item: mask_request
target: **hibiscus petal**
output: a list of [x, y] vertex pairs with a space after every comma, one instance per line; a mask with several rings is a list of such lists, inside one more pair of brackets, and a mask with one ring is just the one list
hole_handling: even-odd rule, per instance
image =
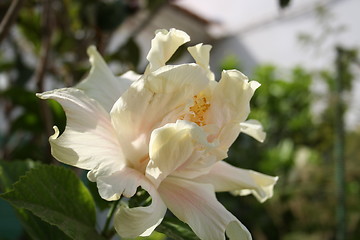
[[88, 96], [96, 100], [109, 112], [116, 100], [126, 91], [133, 81], [137, 80], [141, 76], [131, 71], [130, 71], [119, 77], [115, 77], [103, 59], [94, 46], [90, 46], [87, 51], [90, 58], [91, 68], [89, 75], [75, 87], [82, 90], [88, 95]]
[[245, 121], [249, 114], [250, 110], [250, 100], [256, 90], [260, 85], [258, 82], [254, 81], [249, 82], [247, 77], [237, 70], [231, 70], [227, 71], [223, 71], [221, 80], [213, 90], [213, 97], [210, 103], [210, 107], [206, 116], [209, 123], [216, 124], [220, 130], [216, 138], [218, 138], [221, 146], [225, 151], [230, 147], [240, 133], [241, 127], [239, 124]]
[[263, 202], [269, 198], [271, 198], [273, 194], [273, 188], [279, 177], [274, 177], [270, 176], [250, 170], [240, 169], [242, 168], [237, 168], [225, 162], [221, 161], [214, 164], [212, 168], [208, 174], [199, 177], [194, 180], [199, 182], [212, 184], [217, 192], [231, 191], [236, 194], [243, 195], [253, 194], [260, 202]]
[[66, 114], [67, 120], [67, 124], [64, 132], [59, 137], [59, 130], [55, 127], [55, 134], [49, 138], [52, 154], [56, 159], [64, 163], [84, 169], [101, 169], [101, 171], [110, 173], [118, 170], [125, 166], [125, 162], [122, 156], [121, 149], [117, 140], [117, 137], [112, 126], [109, 114], [105, 111], [103, 107], [94, 100], [88, 97], [80, 90], [72, 88], [65, 88], [46, 92], [36, 95], [42, 99], [53, 99], [61, 104]]
[[[130, 197], [134, 195], [138, 186], [140, 186], [149, 193], [152, 199], [151, 204], [145, 207], [138, 207], [132, 208], [121, 206], [116, 213], [114, 217], [114, 227], [120, 236], [126, 238], [134, 238], [138, 236], [149, 236], [153, 231], [161, 222], [166, 212], [167, 208], [165, 204], [152, 184], [140, 173], [131, 169], [127, 169], [124, 171], [118, 172], [107, 178], [99, 178], [100, 184], [98, 182], [99, 194], [116, 196], [115, 200], [123, 193], [125, 196]], [[106, 187], [106, 190], [102, 189]]]
[[254, 138], [260, 142], [262, 142], [265, 140], [266, 134], [263, 130], [263, 128], [260, 122], [256, 120], [250, 119], [252, 120], [248, 120], [242, 123], [240, 123], [241, 131], [242, 132]]
[[190, 41], [190, 37], [184, 32], [180, 30], [172, 29], [169, 31], [163, 29], [155, 31], [157, 32], [154, 38], [151, 42], [151, 48], [147, 56], [147, 60], [149, 61], [149, 65], [146, 73], [152, 72], [165, 65], [166, 63], [171, 57], [179, 47], [185, 43]]
[[[239, 71], [235, 70], [222, 71], [222, 77], [215, 89], [211, 108], [209, 112], [213, 114], [211, 116], [215, 122], [224, 121], [232, 121], [241, 122], [245, 121], [250, 111], [250, 100], [253, 95], [255, 91], [260, 85], [258, 82], [254, 81], [249, 82], [247, 77]], [[225, 115], [220, 117], [216, 115], [221, 115], [216, 111], [219, 111]], [[213, 110], [214, 112], [210, 111]]]
[[128, 90], [120, 98], [115, 104], [111, 112], [112, 122], [118, 134], [122, 145], [126, 151], [126, 157], [131, 160], [136, 168], [138, 168], [139, 161], [148, 155], [148, 145], [152, 130], [169, 122], [175, 122], [181, 115], [192, 100], [192, 97], [199, 91], [207, 86], [208, 80], [202, 68], [195, 64], [185, 64], [174, 66], [166, 66], [132, 84]]
[[213, 72], [210, 71], [209, 63], [210, 59], [210, 51], [212, 47], [211, 45], [204, 45], [201, 43], [194, 46], [188, 48], [189, 53], [190, 53], [195, 60], [197, 64], [204, 68], [205, 69], [210, 80], [214, 80], [215, 78]]
[[180, 178], [168, 177], [161, 184], [158, 190], [162, 198], [170, 210], [181, 220], [188, 224], [199, 238], [205, 240], [218, 240], [225, 239], [225, 230], [230, 240], [248, 240], [252, 238], [248, 230], [228, 211], [225, 208], [216, 198], [213, 187], [211, 185], [198, 183]]
[[[149, 151], [150, 160], [146, 168], [146, 175], [157, 187], [161, 182], [162, 180], [179, 168], [186, 168], [186, 165], [190, 164], [195, 161], [200, 161], [202, 156], [206, 154], [205, 149], [213, 146], [207, 142], [207, 135], [199, 126], [191, 122], [179, 120], [175, 123], [171, 123], [154, 130], [151, 136]], [[203, 165], [202, 168], [194, 168], [198, 175], [202, 174], [204, 170], [205, 170]], [[211, 162], [207, 164], [210, 166], [214, 163], [213, 158]]]
[[146, 181], [144, 179], [144, 175], [137, 171], [137, 170], [125, 167], [119, 171], [115, 172], [110, 175], [103, 176], [99, 176], [96, 181], [100, 196], [104, 199], [110, 201], [118, 200], [122, 195], [130, 199], [137, 191], [137, 187], [141, 185], [142, 181]]

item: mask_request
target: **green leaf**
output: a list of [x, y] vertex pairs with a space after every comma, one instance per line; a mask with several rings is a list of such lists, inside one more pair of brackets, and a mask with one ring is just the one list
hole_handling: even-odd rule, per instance
[[106, 31], [112, 31], [116, 29], [125, 19], [127, 15], [123, 1], [115, 0], [117, 1], [105, 2], [100, 2], [98, 6], [97, 7], [97, 24], [100, 29]]
[[[18, 180], [20, 176], [24, 175], [25, 173], [36, 165], [36, 163], [30, 160], [20, 161], [6, 161], [0, 160], [0, 193], [3, 192], [8, 191], [12, 188], [12, 184]], [[5, 239], [16, 239], [13, 237], [21, 234], [21, 227], [20, 223], [17, 218], [21, 221], [21, 217], [18, 211], [14, 211], [10, 204], [0, 198], [0, 220], [3, 224], [0, 225], [0, 231]], [[40, 237], [36, 239], [41, 239]], [[34, 235], [28, 234], [32, 236]]]
[[102, 239], [94, 229], [95, 223], [95, 206], [91, 195], [87, 189], [72, 171], [62, 167], [45, 165], [42, 165], [30, 171], [16, 183], [13, 186], [13, 190], [0, 195], [2, 197], [18, 208], [25, 208], [45, 221], [58, 227], [71, 238], [80, 240], [85, 239]]
[[199, 239], [195, 234], [189, 227], [189, 226], [184, 223], [176, 218], [165, 217], [161, 224], [156, 228], [156, 231], [162, 233], [171, 238], [175, 240], [199, 240]]
[[290, 0], [279, 0], [279, 4], [281, 8], [284, 8], [288, 6], [290, 2]]
[[[18, 209], [17, 207], [15, 212], [17, 217], [21, 223], [22, 226], [32, 239], [45, 240], [49, 239], [58, 240], [66, 240], [70, 238], [61, 231], [55, 226], [49, 224], [43, 221], [38, 217], [33, 214], [29, 211], [24, 209]], [[12, 190], [12, 185], [22, 176], [26, 174], [26, 172], [35, 167], [40, 165], [39, 163], [29, 160], [19, 160], [10, 162], [4, 161], [0, 161], [0, 188], [1, 192], [8, 191]], [[7, 221], [13, 227], [19, 224], [16, 220], [13, 215], [0, 215], [0, 222]], [[0, 226], [0, 232], [6, 231], [10, 231], [6, 225]], [[4, 205], [2, 206], [7, 209], [1, 209], [3, 211], [11, 213], [10, 206]], [[9, 234], [15, 234], [10, 232]]]
[[128, 204], [130, 208], [142, 206], [142, 207], [149, 206], [151, 203], [151, 198], [149, 194], [145, 190], [140, 187], [138, 187], [137, 192], [129, 201]]
[[134, 239], [120, 238], [123, 240], [146, 240], [144, 239], [149, 240], [168, 240], [171, 238], [167, 238], [167, 236], [161, 233], [154, 231], [151, 235], [145, 238], [143, 237], [138, 237]]
[[25, 173], [34, 167], [38, 165], [39, 164], [35, 162], [30, 160], [8, 162], [0, 160], [0, 191], [3, 192], [11, 190], [12, 186], [12, 184], [16, 182], [20, 177], [20, 176], [25, 175]]
[[20, 220], [20, 221], [26, 232], [30, 235], [32, 239], [41, 240], [46, 240], [50, 239], [55, 240], [68, 240], [72, 239], [65, 234], [65, 233], [55, 226], [48, 223], [42, 220], [31, 212], [25, 209], [17, 209], [17, 215]]

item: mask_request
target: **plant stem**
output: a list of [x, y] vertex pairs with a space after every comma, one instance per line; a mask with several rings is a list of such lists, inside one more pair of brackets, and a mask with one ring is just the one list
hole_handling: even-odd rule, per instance
[[114, 214], [117, 208], [118, 203], [120, 202], [121, 198], [120, 199], [114, 202], [113, 203], [110, 210], [109, 210], [106, 221], [105, 225], [101, 233], [102, 236], [107, 237], [112, 237], [113, 234], [110, 230], [109, 232], [109, 227]]
[[336, 240], [345, 240], [346, 236], [346, 194], [345, 190], [346, 186], [345, 181], [345, 163], [344, 158], [345, 146], [344, 119], [344, 104], [342, 99], [344, 75], [347, 68], [346, 63], [346, 51], [341, 48], [342, 47], [337, 47], [337, 57], [336, 61], [337, 75], [335, 81], [335, 141], [334, 145], [335, 165], [336, 189], [337, 197], [336, 217], [337, 221]]

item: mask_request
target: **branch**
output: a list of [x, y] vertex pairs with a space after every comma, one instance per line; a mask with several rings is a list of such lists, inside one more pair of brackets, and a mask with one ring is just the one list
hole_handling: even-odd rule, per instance
[[22, 5], [24, 1], [25, 0], [13, 0], [8, 10], [5, 15], [0, 24], [0, 44], [5, 37], [8, 33], [9, 30], [11, 26], [15, 20]]
[[[38, 92], [44, 92], [44, 80], [45, 74], [48, 68], [49, 53], [50, 51], [52, 36], [53, 34], [54, 24], [52, 16], [51, 5], [52, 0], [44, 0], [43, 3], [42, 28], [42, 37], [41, 44], [40, 59], [36, 69], [35, 76], [36, 84]], [[40, 110], [41, 116], [44, 122], [47, 135], [48, 136], [52, 135], [53, 132], [52, 127], [52, 116], [49, 107], [45, 101], [40, 101]], [[47, 155], [47, 159], [51, 159], [50, 149], [46, 154]]]
[[114, 214], [117, 209], [117, 207], [121, 199], [120, 197], [120, 199], [112, 203], [111, 209], [109, 210], [106, 222], [104, 227], [101, 233], [101, 235], [109, 239], [113, 236], [115, 232], [114, 233], [113, 229], [109, 230], [110, 224], [113, 219]]

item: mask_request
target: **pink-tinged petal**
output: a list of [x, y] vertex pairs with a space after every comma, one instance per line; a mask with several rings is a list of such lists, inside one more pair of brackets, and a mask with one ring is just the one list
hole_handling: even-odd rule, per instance
[[260, 142], [262, 142], [265, 140], [266, 134], [263, 130], [263, 128], [260, 122], [256, 120], [250, 119], [252, 120], [248, 120], [242, 123], [240, 123], [241, 131], [241, 132], [246, 134], [254, 138]]
[[188, 48], [189, 53], [190, 53], [198, 65], [199, 65], [203, 68], [204, 68], [207, 73], [208, 78], [211, 80], [215, 80], [214, 74], [215, 73], [211, 72], [209, 65], [210, 59], [210, 51], [212, 47], [211, 45], [204, 45], [201, 43], [194, 46]]
[[161, 126], [169, 122], [174, 122], [180, 117], [191, 102], [194, 95], [207, 86], [208, 80], [202, 68], [194, 64], [185, 64], [174, 66], [164, 66], [153, 73], [133, 83], [128, 90], [120, 98], [115, 104], [111, 112], [111, 117], [113, 125], [118, 133], [118, 137], [124, 147], [126, 158], [130, 160], [135, 168], [140, 169], [142, 166], [145, 169], [147, 162], [142, 160], [148, 155], [148, 146], [151, 132], [156, 128]]
[[[128, 196], [132, 196], [136, 192], [136, 188], [140, 186], [149, 193], [152, 199], [151, 204], [145, 207], [138, 207], [132, 208], [121, 206], [116, 213], [114, 217], [114, 227], [119, 235], [124, 238], [134, 238], [138, 236], [149, 236], [153, 231], [161, 222], [166, 212], [167, 208], [154, 186], [140, 173], [128, 172], [124, 175], [123, 173], [116, 173], [113, 177], [114, 179], [108, 183], [114, 191], [117, 186], [119, 186], [118, 190], [123, 191], [123, 186], [128, 184], [123, 192], [124, 195], [129, 194]], [[125, 181], [125, 184], [121, 183], [119, 181]], [[127, 178], [135, 178], [131, 180]], [[119, 182], [116, 182], [116, 178]], [[113, 184], [117, 185], [114, 187]], [[119, 179], [116, 177], [119, 176]]]
[[55, 127], [55, 134], [49, 138], [52, 154], [57, 160], [70, 165], [89, 170], [96, 169], [105, 173], [110, 173], [121, 169], [126, 165], [114, 130], [111, 123], [110, 116], [102, 106], [94, 100], [85, 95], [83, 91], [71, 88], [66, 88], [37, 94], [40, 99], [51, 99], [55, 100], [61, 104], [66, 114], [67, 120], [67, 124], [64, 132], [59, 137], [59, 130]]
[[235, 140], [239, 134], [241, 129], [240, 124], [245, 121], [249, 114], [250, 110], [250, 100], [256, 90], [260, 85], [258, 82], [254, 81], [249, 82], [247, 77], [237, 70], [230, 70], [228, 71], [223, 71], [221, 80], [213, 90], [213, 96], [210, 103], [210, 107], [206, 115], [209, 123], [217, 125], [220, 129], [219, 133], [214, 137], [220, 140], [219, 141], [222, 149], [227, 150]]
[[114, 75], [105, 62], [94, 46], [90, 46], [87, 51], [90, 58], [91, 68], [89, 75], [75, 87], [82, 90], [87, 94], [87, 95], [97, 101], [109, 112], [115, 102], [129, 87], [133, 81], [137, 80], [141, 76], [131, 71], [128, 72], [119, 77], [115, 77]]
[[199, 177], [194, 180], [203, 183], [207, 183], [212, 184], [217, 192], [224, 192], [230, 191], [236, 194], [243, 195], [253, 194], [261, 203], [272, 197], [273, 193], [273, 189], [279, 177], [274, 177], [250, 170], [240, 169], [242, 168], [237, 168], [225, 162], [221, 161], [222, 162], [218, 162], [214, 165], [209, 173]]
[[167, 177], [161, 184], [158, 190], [162, 198], [171, 212], [181, 220], [188, 224], [199, 238], [205, 240], [225, 240], [225, 231], [231, 240], [248, 240], [252, 238], [248, 230], [217, 200], [212, 186], [208, 184], [203, 184], [188, 180], [172, 177]]
[[192, 179], [204, 174], [208, 173], [211, 169], [213, 164], [217, 162], [219, 160], [223, 158], [224, 157], [218, 157], [216, 152], [212, 149], [214, 151], [205, 150], [199, 151], [194, 151], [193, 153], [187, 161], [179, 167], [173, 172], [172, 171], [171, 176], [174, 176], [188, 179]]
[[[146, 168], [146, 176], [153, 182], [155, 186], [159, 185], [163, 179], [177, 170], [181, 171], [183, 177], [190, 177], [203, 174], [207, 166], [209, 171], [211, 165], [217, 160], [213, 158], [203, 159], [204, 155], [208, 156], [207, 150], [215, 147], [207, 142], [207, 135], [199, 126], [194, 123], [182, 120], [180, 120], [175, 123], [171, 123], [164, 126], [153, 131], [151, 137], [149, 148], [149, 152], [150, 160]], [[197, 165], [198, 168], [187, 169], [187, 165], [195, 165], [198, 162], [202, 162]], [[186, 170], [192, 176], [184, 175]]]
[[151, 42], [151, 48], [147, 56], [147, 60], [149, 61], [149, 65], [147, 71], [146, 69], [146, 74], [154, 71], [165, 65], [166, 63], [171, 57], [179, 47], [185, 43], [190, 41], [190, 37], [183, 31], [174, 29], [170, 29], [170, 31], [163, 29], [155, 31], [157, 32], [154, 38]]

